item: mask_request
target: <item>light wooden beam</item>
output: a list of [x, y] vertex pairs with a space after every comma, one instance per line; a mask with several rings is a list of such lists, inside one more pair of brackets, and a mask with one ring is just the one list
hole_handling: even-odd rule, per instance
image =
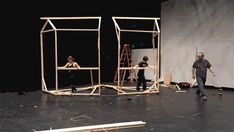
[[139, 67], [135, 68], [131, 67], [121, 67], [118, 69], [122, 70], [126, 70], [137, 69], [157, 69], [157, 66], [151, 66], [149, 67]]
[[55, 29], [58, 31], [99, 31], [99, 29]]
[[102, 17], [42, 17], [39, 19], [44, 20], [73, 20], [86, 19], [99, 19]]
[[111, 17], [115, 19], [119, 19], [132, 20], [156, 20], [154, 19], [159, 20], [160, 20], [160, 18], [150, 17]]
[[48, 19], [44, 24], [40, 32], [42, 33], [47, 25], [48, 23]]
[[139, 32], [144, 33], [158, 33], [158, 31], [154, 31], [144, 30], [132, 30], [122, 29], [119, 31], [124, 32], [136, 32], [141, 33]]
[[106, 124], [98, 125], [88, 126], [78, 127], [68, 128], [58, 129], [50, 130], [36, 131], [39, 132], [86, 132], [103, 131], [116, 130], [120, 129], [131, 128], [138, 127], [142, 127], [146, 125], [146, 122], [140, 121], [135, 121], [131, 122], [124, 122], [120, 123]]
[[74, 68], [69, 68], [59, 67], [56, 69], [61, 70], [99, 70], [99, 67], [88, 67]]
[[56, 30], [56, 28], [53, 23], [49, 20], [47, 20], [54, 30]]
[[155, 19], [155, 23], [157, 28], [157, 31], [160, 32], [159, 24], [158, 23], [157, 19]]

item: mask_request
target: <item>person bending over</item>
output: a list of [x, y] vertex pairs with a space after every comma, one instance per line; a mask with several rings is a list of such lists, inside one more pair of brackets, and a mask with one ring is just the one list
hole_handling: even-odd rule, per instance
[[[71, 88], [72, 93], [75, 93], [76, 91], [76, 87], [75, 89], [74, 83], [75, 79], [74, 81], [75, 77], [75, 75], [73, 70], [68, 70], [68, 72], [69, 82], [68, 80], [69, 85]], [[72, 56], [68, 56], [66, 65], [63, 67], [68, 68], [80, 68], [80, 65], [79, 67], [78, 63], [75, 62], [73, 57]]]
[[[143, 69], [139, 69], [137, 76], [138, 76], [137, 85], [136, 90], [139, 91], [140, 91], [140, 87], [143, 82], [143, 91], [147, 90], [146, 89], [146, 81], [144, 73], [145, 70]], [[148, 58], [149, 57], [145, 56], [143, 57], [143, 61], [142, 61], [136, 66], [134, 67], [147, 67], [148, 65], [147, 60], [148, 62]]]
[[204, 91], [206, 80], [207, 73], [207, 69], [209, 69], [209, 70], [215, 78], [215, 72], [214, 74], [213, 68], [209, 61], [205, 59], [204, 58], [204, 54], [203, 52], [199, 52], [197, 55], [197, 59], [194, 63], [192, 67], [192, 78], [197, 80], [198, 88], [196, 91], [196, 95], [203, 98], [206, 102], [207, 98], [206, 95]]

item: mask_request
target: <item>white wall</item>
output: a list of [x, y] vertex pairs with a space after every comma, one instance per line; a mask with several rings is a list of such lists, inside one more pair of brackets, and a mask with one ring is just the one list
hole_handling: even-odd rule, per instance
[[234, 88], [234, 0], [170, 0], [163, 2], [161, 10], [161, 33], [162, 31], [161, 39], [162, 69], [162, 75], [168, 71], [172, 72], [173, 76], [173, 81], [177, 82], [184, 81], [191, 82], [191, 71], [192, 65], [195, 59], [196, 46], [198, 49], [198, 51], [203, 51], [205, 54], [205, 58], [207, 58], [214, 67], [217, 75], [214, 79], [209, 72], [208, 77], [207, 84], [219, 87], [229, 87]]

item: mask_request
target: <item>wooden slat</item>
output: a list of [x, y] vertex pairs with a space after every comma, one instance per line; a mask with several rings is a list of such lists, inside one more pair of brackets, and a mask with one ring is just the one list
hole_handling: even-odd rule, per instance
[[124, 32], [132, 32], [145, 33], [158, 33], [158, 31], [154, 31], [144, 30], [132, 30], [122, 29], [119, 31]]
[[99, 31], [99, 29], [55, 29], [58, 31]]
[[44, 20], [73, 20], [86, 19], [101, 19], [101, 17], [42, 17], [39, 19]]
[[70, 68], [58, 67], [58, 70], [99, 70], [99, 68], [97, 67], [88, 67], [74, 68]]
[[123, 70], [137, 69], [157, 69], [157, 67], [155, 66], [152, 66], [148, 67], [135, 67], [137, 68], [129, 67], [121, 67], [118, 69]]
[[154, 17], [112, 17], [115, 19], [119, 19], [132, 20], [156, 20], [154, 19], [159, 20], [160, 20], [160, 18]]
[[146, 122], [140, 121], [134, 121], [132, 122], [124, 122], [120, 123], [106, 124], [99, 125], [87, 126], [79, 127], [67, 128], [59, 129], [49, 130], [37, 131], [40, 132], [81, 132], [98, 131], [115, 130], [126, 128], [138, 127], [142, 127], [146, 125]]

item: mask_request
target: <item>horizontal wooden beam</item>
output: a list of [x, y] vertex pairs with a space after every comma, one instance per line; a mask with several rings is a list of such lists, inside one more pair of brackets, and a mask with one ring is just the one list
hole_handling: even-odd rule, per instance
[[160, 20], [160, 18], [154, 17], [111, 17], [115, 19], [119, 19], [132, 20], [156, 20], [154, 19], [159, 20]]
[[157, 67], [155, 66], [152, 66], [148, 67], [135, 67], [137, 68], [131, 67], [121, 67], [118, 69], [122, 70], [126, 70], [137, 69], [157, 69]]
[[89, 126], [77, 127], [69, 128], [57, 129], [51, 130], [37, 131], [40, 132], [82, 132], [101, 131], [116, 130], [125, 128], [142, 127], [146, 125], [146, 123], [142, 121], [135, 121], [131, 122], [125, 122], [119, 123], [107, 124], [97, 125]]
[[99, 29], [55, 29], [58, 31], [99, 31]]
[[144, 33], [158, 33], [158, 31], [154, 31], [142, 30], [130, 30], [122, 29], [119, 31], [124, 32], [136, 32], [141, 33], [139, 32]]
[[88, 67], [74, 68], [69, 68], [59, 67], [56, 69], [61, 70], [99, 70], [99, 68], [97, 67]]
[[88, 19], [101, 19], [101, 17], [42, 17], [39, 19], [44, 20], [75, 20]]

